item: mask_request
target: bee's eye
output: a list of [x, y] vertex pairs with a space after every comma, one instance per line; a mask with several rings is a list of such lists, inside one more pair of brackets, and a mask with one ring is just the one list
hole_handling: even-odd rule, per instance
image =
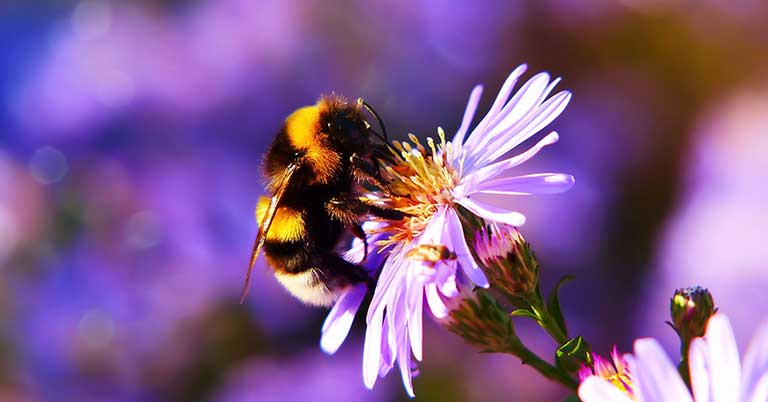
[[338, 121], [328, 121], [325, 125], [327, 129], [329, 132], [340, 133], [344, 130], [346, 126], [342, 122]]

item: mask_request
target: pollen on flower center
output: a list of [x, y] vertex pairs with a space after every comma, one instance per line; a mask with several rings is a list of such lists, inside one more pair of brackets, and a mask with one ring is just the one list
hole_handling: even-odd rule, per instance
[[453, 149], [452, 143], [446, 140], [444, 131], [439, 127], [438, 132], [440, 142], [436, 143], [431, 137], [427, 137], [427, 147], [421, 144], [416, 136], [409, 134], [409, 142], [393, 141], [390, 150], [393, 156], [392, 164], [384, 167], [382, 175], [388, 185], [389, 194], [381, 199], [390, 207], [404, 212], [409, 215], [401, 221], [392, 221], [377, 231], [387, 233], [388, 237], [378, 242], [380, 246], [384, 247], [403, 242], [407, 243], [423, 231], [440, 204], [453, 205], [451, 190], [459, 183], [459, 174], [450, 161], [449, 156]]

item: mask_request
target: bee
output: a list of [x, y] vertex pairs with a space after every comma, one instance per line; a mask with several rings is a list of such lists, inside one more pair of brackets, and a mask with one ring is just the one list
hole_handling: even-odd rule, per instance
[[432, 268], [441, 261], [449, 261], [456, 260], [457, 258], [456, 254], [446, 246], [442, 245], [423, 244], [414, 247], [406, 253], [406, 258], [412, 259], [412, 260], [424, 262]]
[[[380, 176], [379, 163], [390, 155], [386, 147], [386, 132], [379, 116], [369, 105], [361, 100], [352, 103], [337, 95], [325, 95], [314, 105], [300, 108], [289, 115], [274, 139], [264, 158], [263, 173], [267, 180], [266, 190], [270, 195], [259, 200], [256, 210], [259, 227], [252, 251], [241, 300], [241, 304], [249, 289], [251, 273], [259, 254], [262, 250], [277, 279], [287, 290], [304, 303], [317, 306], [330, 306], [344, 288], [363, 282], [373, 285], [365, 268], [347, 261], [336, 252], [338, 244], [348, 231], [363, 240], [367, 257], [367, 241], [360, 223], [361, 217], [368, 215], [381, 219], [398, 220], [405, 218], [405, 213], [374, 204], [361, 196], [360, 189], [364, 182], [382, 189], [386, 187]], [[376, 132], [364, 117], [364, 109], [376, 118], [383, 134]]]

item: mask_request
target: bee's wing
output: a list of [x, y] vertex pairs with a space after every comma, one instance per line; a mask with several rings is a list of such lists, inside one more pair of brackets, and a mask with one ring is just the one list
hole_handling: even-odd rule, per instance
[[275, 192], [270, 201], [268, 208], [259, 225], [258, 232], [252, 250], [251, 257], [245, 280], [240, 302], [242, 304], [250, 288], [250, 283], [253, 267], [264, 244], [271, 225], [281, 200], [294, 174], [301, 166], [301, 161], [295, 161], [288, 166], [278, 177], [274, 186]]

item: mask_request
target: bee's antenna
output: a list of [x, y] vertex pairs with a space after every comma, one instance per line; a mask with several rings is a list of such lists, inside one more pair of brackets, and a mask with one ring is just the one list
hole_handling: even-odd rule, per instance
[[382, 120], [379, 115], [371, 105], [366, 102], [361, 98], [358, 98], [358, 103], [361, 105], [376, 118], [377, 121], [381, 128], [383, 135], [373, 130], [372, 131], [381, 139], [386, 143], [388, 142], [388, 139], [385, 127]]

